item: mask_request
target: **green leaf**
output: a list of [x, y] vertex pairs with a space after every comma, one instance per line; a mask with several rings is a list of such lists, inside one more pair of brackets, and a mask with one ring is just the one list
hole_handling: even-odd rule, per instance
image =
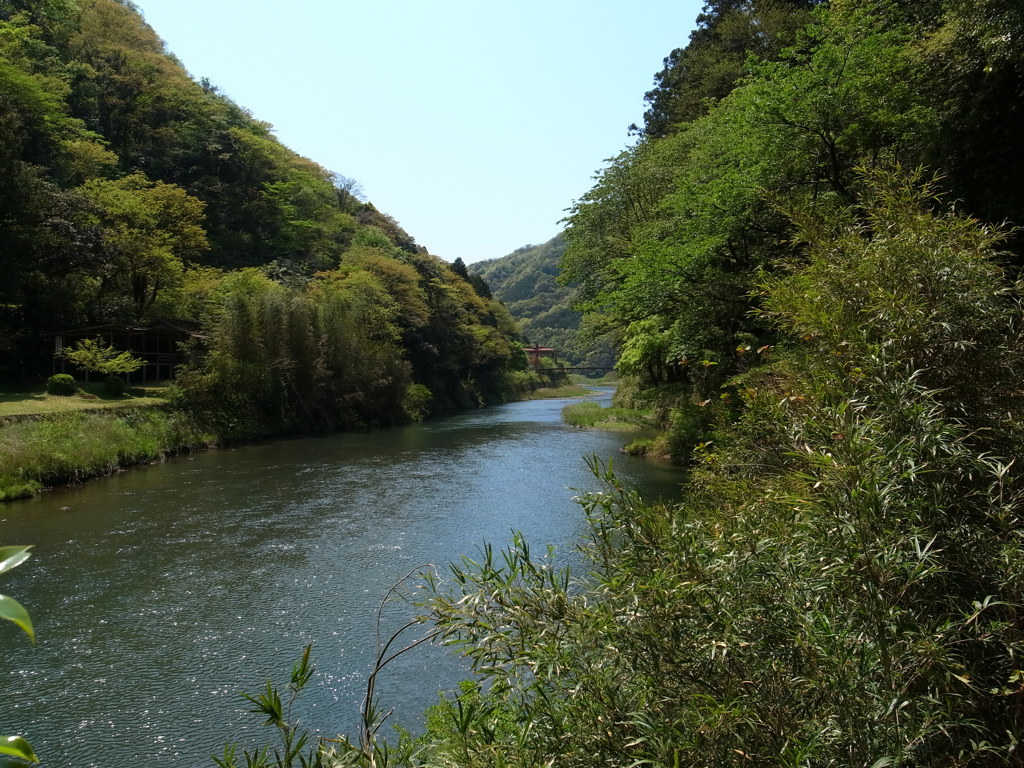
[[21, 628], [30, 638], [34, 642], [35, 640], [34, 631], [30, 617], [28, 613], [17, 601], [10, 597], [4, 595], [0, 595], [0, 619], [11, 621]]
[[10, 570], [26, 560], [29, 556], [29, 552], [30, 546], [5, 546], [0, 548], [0, 573]]
[[35, 763], [39, 762], [39, 759], [34, 752], [30, 744], [23, 738], [19, 736], [8, 736], [6, 737], [0, 737], [0, 755], [8, 755], [19, 758], [23, 760]]

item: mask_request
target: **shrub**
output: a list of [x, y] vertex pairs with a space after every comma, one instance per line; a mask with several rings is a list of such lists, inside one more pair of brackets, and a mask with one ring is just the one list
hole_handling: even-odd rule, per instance
[[406, 390], [402, 403], [402, 408], [405, 415], [409, 420], [415, 422], [420, 421], [430, 412], [430, 406], [433, 396], [429, 388], [422, 384], [415, 383], [409, 385]]
[[50, 394], [64, 396], [75, 394], [77, 387], [74, 378], [68, 374], [55, 374], [47, 379], [46, 391]]
[[107, 395], [114, 397], [120, 397], [124, 395], [127, 389], [127, 385], [124, 379], [118, 375], [111, 374], [104, 379], [104, 389]]
[[624, 446], [622, 450], [624, 454], [632, 456], [648, 456], [657, 454], [657, 450], [655, 441], [649, 438], [639, 438]]

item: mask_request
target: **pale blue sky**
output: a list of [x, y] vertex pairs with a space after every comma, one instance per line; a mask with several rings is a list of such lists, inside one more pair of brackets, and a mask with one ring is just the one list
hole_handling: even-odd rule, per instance
[[134, 0], [150, 24], [195, 78], [205, 77], [256, 118], [272, 124], [281, 142], [329, 169], [359, 181], [368, 199], [397, 220], [419, 243], [448, 261], [460, 256], [466, 263], [502, 256], [523, 245], [545, 242], [557, 233], [567, 208], [591, 187], [594, 172], [631, 142], [626, 127], [642, 120], [645, 96], [669, 51], [686, 44], [703, 0], [516, 0], [507, 3], [476, 0], [276, 0]]

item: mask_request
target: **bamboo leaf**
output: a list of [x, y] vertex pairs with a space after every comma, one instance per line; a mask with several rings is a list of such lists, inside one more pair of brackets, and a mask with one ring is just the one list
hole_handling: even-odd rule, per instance
[[4, 546], [0, 548], [0, 573], [10, 570], [17, 566], [28, 558], [30, 546]]
[[5, 737], [0, 737], [0, 755], [9, 755], [27, 761], [35, 763], [39, 762], [39, 759], [34, 752], [30, 744], [23, 738], [19, 736], [9, 736]]
[[30, 617], [27, 611], [14, 599], [4, 595], [0, 595], [0, 619], [11, 621], [21, 628], [29, 637], [34, 642], [35, 640], [34, 631]]

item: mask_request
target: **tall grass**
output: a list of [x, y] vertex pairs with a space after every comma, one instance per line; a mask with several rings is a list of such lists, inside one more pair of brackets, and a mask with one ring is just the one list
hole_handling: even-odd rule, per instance
[[563, 409], [562, 414], [563, 421], [571, 426], [583, 428], [595, 428], [615, 431], [619, 430], [626, 431], [650, 425], [649, 413], [641, 410], [617, 407], [604, 407], [592, 400], [586, 400], [581, 402], [568, 405]]
[[63, 412], [36, 419], [15, 421], [0, 426], [0, 500], [9, 500], [31, 496], [49, 485], [75, 482], [112, 473], [124, 466], [159, 459], [170, 453], [211, 443], [214, 438], [185, 414], [174, 409], [127, 409], [116, 413], [96, 412]]

